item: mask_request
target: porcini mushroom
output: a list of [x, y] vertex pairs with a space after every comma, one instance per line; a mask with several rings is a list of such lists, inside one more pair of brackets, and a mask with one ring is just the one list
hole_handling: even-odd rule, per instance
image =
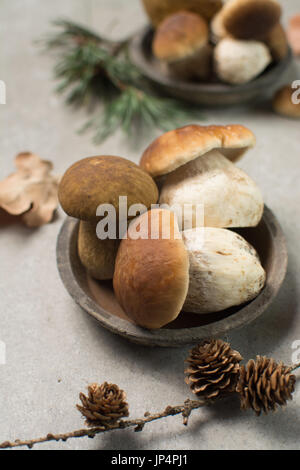
[[[119, 242], [117, 238], [124, 234], [119, 232], [122, 228], [118, 226], [119, 218], [125, 218], [121, 222], [125, 231], [127, 228], [128, 208], [134, 204], [142, 205], [146, 211], [151, 205], [156, 203], [158, 198], [158, 189], [152, 177], [134, 163], [123, 158], [114, 156], [96, 156], [83, 159], [73, 164], [65, 173], [60, 183], [58, 194], [61, 205], [64, 210], [69, 216], [77, 218], [82, 221], [79, 228], [78, 247], [79, 258], [91, 276], [99, 280], [112, 279], [114, 268], [114, 262]], [[107, 239], [100, 239], [96, 232], [97, 222], [105, 220], [104, 214], [110, 210], [112, 217], [108, 230], [112, 230]], [[119, 204], [121, 195], [127, 197], [125, 212], [121, 216]], [[98, 213], [99, 207], [104, 209]]]
[[273, 98], [272, 103], [273, 108], [276, 113], [286, 116], [291, 118], [300, 119], [300, 89], [297, 90], [290, 85], [285, 85], [276, 92]]
[[217, 76], [223, 81], [235, 85], [247, 83], [262, 73], [272, 60], [271, 54], [267, 46], [262, 42], [251, 40], [240, 40], [225, 37], [217, 45], [214, 50], [214, 64]]
[[97, 222], [85, 221], [80, 221], [78, 236], [78, 254], [81, 262], [91, 276], [98, 280], [109, 280], [113, 278], [115, 260], [120, 241], [116, 239], [109, 239], [109, 238], [102, 240], [97, 237], [96, 226]]
[[154, 56], [158, 59], [166, 66], [169, 73], [179, 78], [187, 79], [194, 77], [201, 79], [208, 78], [211, 72], [211, 66], [212, 48], [208, 43], [208, 26], [205, 20], [199, 15], [185, 11], [180, 11], [169, 16], [159, 25], [155, 33], [152, 45]]
[[[217, 150], [213, 150], [177, 169], [166, 178], [160, 196], [160, 204], [166, 204], [174, 209], [177, 214], [182, 227], [202, 225], [212, 227], [245, 227], [256, 226], [261, 219], [264, 205], [261, 191], [252, 179], [243, 171], [233, 164]], [[192, 208], [192, 220], [189, 220], [190, 210], [184, 211], [190, 204]], [[200, 205], [200, 218], [197, 220], [197, 209]]]
[[[258, 224], [262, 216], [264, 203], [260, 190], [251, 178], [244, 172], [233, 164], [229, 159], [235, 160], [241, 156], [247, 149], [255, 144], [255, 138], [251, 131], [240, 125], [224, 126], [193, 126], [185, 127], [166, 133], [154, 141], [143, 154], [140, 164], [154, 176], [166, 175], [163, 182], [159, 202], [172, 208], [178, 217], [180, 228], [195, 227], [201, 225], [217, 227], [235, 227], [254, 226]], [[198, 207], [203, 208], [204, 218], [197, 218]], [[192, 215], [189, 209], [186, 216], [185, 208], [191, 206]]]
[[[140, 326], [151, 329], [157, 329], [174, 320], [180, 312], [187, 294], [189, 281], [189, 265], [188, 254], [180, 235], [175, 215], [170, 211], [159, 209], [154, 209], [142, 215], [133, 221], [130, 226], [127, 235], [121, 242], [117, 255], [113, 283], [115, 294], [120, 304], [130, 319]], [[132, 236], [136, 231], [140, 233], [140, 237]]]
[[97, 220], [96, 212], [99, 205], [104, 204], [111, 204], [116, 211], [117, 216], [119, 213], [119, 196], [126, 196], [128, 208], [134, 204], [143, 204], [148, 208], [158, 200], [158, 190], [156, 184], [150, 176], [133, 162], [117, 156], [97, 156], [86, 158], [76, 162], [66, 171], [60, 183], [58, 195], [61, 206], [68, 215], [83, 220]]
[[157, 138], [147, 147], [142, 156], [140, 162], [140, 166], [154, 178], [167, 174], [175, 170], [179, 167], [197, 158], [214, 149], [219, 149], [230, 161], [235, 162], [250, 148], [254, 146], [256, 141], [253, 133], [248, 129], [241, 125], [211, 125], [207, 126], [193, 125], [189, 125], [165, 133]]
[[183, 240], [189, 255], [190, 266], [189, 271], [189, 288], [183, 308], [184, 311], [202, 314], [221, 311], [230, 307], [239, 305], [249, 301], [256, 297], [264, 287], [266, 275], [255, 249], [248, 242], [235, 232], [225, 229], [204, 227], [202, 236], [199, 235], [199, 229], [193, 229], [182, 232]]
[[199, 14], [200, 15], [207, 20], [210, 20], [215, 14], [222, 6], [222, 0], [154, 0], [143, 0], [144, 7], [153, 25], [156, 27], [168, 16], [179, 11], [184, 10]]
[[[180, 233], [173, 213], [163, 209], [153, 209], [134, 220], [129, 228], [127, 237], [122, 240], [117, 256], [113, 284], [116, 297], [129, 318], [138, 325], [150, 329], [158, 329], [174, 320], [182, 310], [200, 314], [216, 312], [248, 302], [257, 296], [265, 285], [266, 275], [255, 249], [238, 234], [229, 230], [209, 227], [187, 230]], [[157, 236], [152, 237], [153, 229]]]
[[228, 34], [238, 39], [262, 39], [278, 24], [281, 16], [281, 5], [275, 0], [228, 0], [220, 11], [218, 20], [219, 30], [226, 30]]

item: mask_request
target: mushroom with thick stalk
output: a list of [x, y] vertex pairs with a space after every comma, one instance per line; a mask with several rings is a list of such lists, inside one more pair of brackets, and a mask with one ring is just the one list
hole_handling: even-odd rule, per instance
[[280, 20], [281, 14], [281, 5], [275, 0], [228, 0], [218, 14], [217, 20], [215, 20], [214, 29], [224, 37], [224, 32], [237, 39], [256, 39], [261, 40], [266, 37]]
[[183, 240], [189, 255], [190, 266], [189, 271], [189, 287], [183, 310], [201, 314], [221, 311], [231, 307], [239, 305], [254, 299], [264, 287], [266, 275], [255, 249], [248, 242], [235, 232], [225, 229], [205, 227], [200, 229], [193, 229], [182, 232]]
[[[154, 141], [143, 154], [140, 165], [151, 174], [157, 177], [165, 175], [160, 195], [160, 204], [165, 204], [173, 208], [178, 215], [180, 227], [185, 228], [185, 206], [192, 206], [192, 228], [203, 224], [207, 226], [222, 227], [239, 227], [254, 226], [258, 224], [262, 216], [264, 203], [260, 190], [251, 178], [244, 172], [233, 164], [246, 150], [255, 145], [255, 137], [251, 131], [241, 125], [221, 126], [199, 126], [193, 125], [174, 130], [163, 135]], [[196, 215], [199, 205], [204, 209], [204, 219], [197, 219]], [[191, 218], [190, 209], [187, 216]]]
[[187, 79], [192, 78], [207, 79], [211, 73], [212, 57], [212, 47], [208, 43], [209, 33], [207, 22], [199, 15], [185, 11], [180, 11], [169, 16], [159, 25], [154, 35], [153, 44], [153, 54], [162, 64], [170, 74], [178, 78]]
[[163, 209], [154, 209], [140, 216], [131, 223], [127, 233], [127, 237], [122, 240], [117, 256], [113, 282], [115, 294], [120, 304], [130, 319], [140, 326], [150, 329], [160, 328], [177, 318], [181, 311], [202, 314], [216, 312], [245, 303], [255, 298], [264, 287], [266, 275], [255, 249], [238, 234], [230, 230], [208, 227], [179, 231], [175, 215], [170, 211]]
[[122, 239], [117, 255], [113, 283], [115, 294], [120, 304], [130, 319], [140, 326], [151, 329], [160, 328], [175, 319], [180, 312], [186, 298], [189, 282], [189, 263], [188, 254], [180, 234], [175, 215], [170, 211], [159, 209], [153, 209], [134, 220], [129, 227], [126, 238]]
[[[258, 40], [266, 44], [269, 49], [274, 60], [279, 61], [286, 57], [288, 50], [288, 44], [287, 35], [282, 25], [278, 21], [272, 28], [263, 26], [262, 33], [257, 36], [257, 21], [249, 23], [249, 27], [253, 28], [248, 35], [247, 40]], [[223, 10], [221, 9], [213, 18], [210, 24], [211, 35], [212, 41], [216, 44], [224, 38], [241, 39], [241, 34], [237, 38], [227, 30], [224, 24], [224, 19]], [[247, 0], [251, 8], [257, 8], [257, 2], [252, 0], [250, 2]], [[258, 19], [260, 26], [265, 24]], [[274, 9], [278, 10], [278, 5], [276, 5]], [[264, 17], [265, 13], [261, 12], [262, 16]], [[260, 2], [264, 5], [264, 0]], [[266, 2], [267, 6], [269, 5], [268, 1]], [[242, 6], [242, 2], [240, 2], [240, 6]]]
[[[118, 224], [121, 211], [119, 198], [122, 196], [127, 198], [125, 218], [122, 222], [126, 232], [128, 215], [127, 208], [135, 204], [141, 205], [147, 209], [157, 202], [158, 196], [158, 189], [152, 177], [134, 163], [123, 158], [115, 156], [96, 156], [83, 159], [73, 164], [65, 173], [60, 183], [58, 195], [62, 207], [69, 216], [77, 218], [81, 220], [79, 231], [78, 246], [79, 256], [84, 266], [91, 275], [99, 280], [112, 279], [113, 275], [115, 258], [119, 242], [118, 238], [122, 236], [119, 230]], [[111, 224], [113, 229], [106, 239], [101, 239], [96, 232], [97, 228], [97, 222], [105, 221], [105, 211], [111, 209], [109, 213], [113, 218]], [[99, 208], [103, 207], [103, 211], [98, 212]]]

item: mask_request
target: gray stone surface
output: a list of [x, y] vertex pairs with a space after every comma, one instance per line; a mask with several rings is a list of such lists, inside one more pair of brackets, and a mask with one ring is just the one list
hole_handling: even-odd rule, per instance
[[[55, 250], [56, 237], [65, 215], [59, 212], [59, 217], [51, 224], [34, 231], [14, 226], [0, 228], [0, 339], [7, 345], [7, 364], [0, 366], [0, 441], [39, 436], [51, 432], [62, 432], [80, 428], [83, 423], [74, 407], [80, 392], [92, 381], [113, 381], [127, 391], [132, 417], [141, 416], [145, 410], [161, 410], [168, 404], [181, 404], [190, 393], [183, 381], [183, 361], [189, 349], [149, 349], [136, 346], [102, 329], [74, 304], [60, 281], [56, 267]], [[96, 148], [91, 142], [90, 135], [78, 136], [76, 131], [86, 119], [83, 111], [75, 112], [64, 105], [62, 99], [53, 93], [54, 85], [51, 76], [54, 59], [39, 51], [33, 41], [49, 30], [49, 21], [61, 15], [85, 23], [114, 37], [122, 37], [144, 24], [146, 19], [138, 0], [53, 0], [49, 2], [34, 0], [2, 0], [0, 19], [0, 78], [7, 84], [7, 105], [0, 105], [0, 179], [13, 170], [13, 157], [20, 151], [31, 150], [54, 162], [56, 173], [61, 173], [73, 162], [85, 156], [104, 153], [119, 154], [138, 162], [141, 149], [133, 149], [119, 133]], [[265, 105], [253, 109], [209, 110], [204, 112], [207, 123], [242, 123], [252, 129], [257, 137], [257, 146], [239, 163], [261, 186], [267, 205], [275, 212], [286, 234], [290, 258], [286, 280], [276, 301], [258, 321], [225, 337], [248, 359], [258, 354], [271, 355], [288, 363], [292, 360], [292, 343], [300, 338], [300, 290], [299, 286], [300, 266], [299, 241], [300, 162], [299, 157], [300, 123], [277, 116]], [[46, 449], [299, 449], [300, 403], [300, 386], [287, 409], [270, 416], [257, 418], [250, 412], [240, 413], [238, 402], [229, 400], [193, 415], [187, 428], [182, 426], [180, 416], [147, 425], [141, 434], [129, 430], [111, 433], [91, 440], [85, 439], [41, 445]], [[299, 8], [298, 0], [283, 1], [285, 12], [284, 21]], [[300, 79], [299, 62], [285, 79]]]

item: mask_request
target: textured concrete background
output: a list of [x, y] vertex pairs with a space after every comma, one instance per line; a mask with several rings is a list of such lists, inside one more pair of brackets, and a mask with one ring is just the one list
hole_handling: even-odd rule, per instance
[[[80, 392], [92, 381], [113, 381], [127, 391], [132, 417], [139, 417], [147, 410], [161, 410], [168, 404], [181, 404], [190, 393], [183, 381], [183, 361], [189, 349], [149, 349], [133, 345], [101, 328], [74, 304], [60, 281], [56, 267], [55, 250], [56, 238], [64, 217], [61, 211], [54, 223], [35, 231], [20, 227], [0, 228], [0, 339], [7, 344], [7, 365], [0, 365], [0, 440], [35, 437], [51, 432], [63, 432], [82, 427], [82, 421], [74, 407]], [[20, 151], [31, 150], [54, 162], [56, 173], [60, 174], [73, 162], [85, 156], [104, 153], [119, 154], [138, 162], [141, 150], [133, 150], [119, 133], [97, 148], [91, 143], [90, 135], [79, 136], [75, 133], [85, 120], [85, 112], [69, 110], [53, 92], [54, 85], [51, 76], [54, 59], [39, 52], [33, 41], [49, 31], [49, 21], [61, 15], [86, 24], [113, 37], [125, 36], [143, 25], [146, 19], [138, 0], [53, 0], [49, 2], [37, 0], [2, 0], [0, 10], [0, 78], [7, 84], [7, 105], [0, 105], [0, 179], [13, 170], [13, 157]], [[300, 340], [300, 290], [299, 286], [300, 268], [299, 241], [300, 162], [299, 157], [300, 127], [298, 122], [275, 116], [266, 108], [205, 111], [206, 123], [241, 123], [251, 128], [257, 136], [257, 146], [239, 163], [261, 186], [266, 203], [275, 212], [286, 234], [290, 258], [286, 280], [276, 301], [258, 321], [225, 337], [248, 359], [258, 354], [269, 355], [290, 363], [293, 341]], [[187, 428], [182, 426], [180, 416], [147, 425], [142, 433], [135, 434], [132, 430], [111, 433], [91, 440], [85, 439], [41, 445], [47, 449], [299, 449], [300, 403], [300, 386], [287, 409], [270, 416], [257, 418], [250, 412], [240, 413], [238, 401], [227, 401], [193, 415]], [[284, 20], [299, 10], [299, 0], [286, 0]], [[300, 63], [290, 73], [290, 79], [300, 79]]]

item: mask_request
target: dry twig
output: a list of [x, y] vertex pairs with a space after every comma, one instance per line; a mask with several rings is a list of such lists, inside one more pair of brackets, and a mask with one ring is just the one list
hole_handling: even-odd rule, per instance
[[[52, 441], [67, 441], [68, 439], [86, 437], [93, 438], [98, 434], [119, 429], [123, 429], [133, 427], [135, 432], [139, 432], [143, 430], [144, 426], [149, 423], [160, 419], [181, 414], [183, 418], [183, 424], [187, 425], [192, 411], [215, 402], [215, 399], [203, 399], [193, 400], [187, 399], [183, 405], [173, 406], [167, 406], [164, 411], [152, 414], [148, 412], [144, 412], [144, 417], [132, 420], [126, 420], [120, 419], [117, 421], [107, 421], [103, 426], [97, 426], [87, 429], [81, 429], [62, 434], [52, 434], [50, 433], [43, 437], [35, 439], [25, 440], [17, 440], [13, 442], [6, 441], [0, 444], [0, 449], [5, 449], [26, 446], [30, 448], [37, 444]], [[80, 393], [81, 400], [84, 407], [76, 406], [86, 418], [88, 409], [96, 410], [99, 404], [101, 412], [108, 416], [112, 415], [108, 405], [112, 403], [115, 406], [119, 398], [122, 406], [128, 405], [124, 402], [125, 397], [125, 393], [116, 386], [105, 382], [101, 386], [94, 384], [89, 387], [89, 398]], [[300, 361], [299, 363], [284, 367], [284, 371], [289, 373], [300, 368]], [[105, 390], [111, 393], [106, 396]], [[122, 416], [126, 416], [125, 412]]]
[[[134, 427], [136, 432], [141, 431], [146, 424], [153, 421], [171, 416], [182, 414], [184, 419], [184, 424], [187, 425], [187, 419], [193, 410], [200, 408], [206, 405], [207, 403], [199, 400], [195, 401], [187, 400], [183, 405], [175, 406], [168, 406], [164, 411], [152, 414], [145, 413], [145, 417], [132, 420], [122, 420], [110, 425], [96, 427], [88, 429], [82, 429], [62, 434], [52, 434], [50, 433], [43, 437], [35, 439], [25, 440], [17, 440], [13, 442], [6, 441], [0, 444], [0, 449], [12, 448], [26, 446], [32, 449], [34, 445], [51, 441], [67, 441], [68, 439], [86, 437], [93, 438], [98, 434], [114, 430]], [[188, 417], [186, 415], [188, 409]]]

